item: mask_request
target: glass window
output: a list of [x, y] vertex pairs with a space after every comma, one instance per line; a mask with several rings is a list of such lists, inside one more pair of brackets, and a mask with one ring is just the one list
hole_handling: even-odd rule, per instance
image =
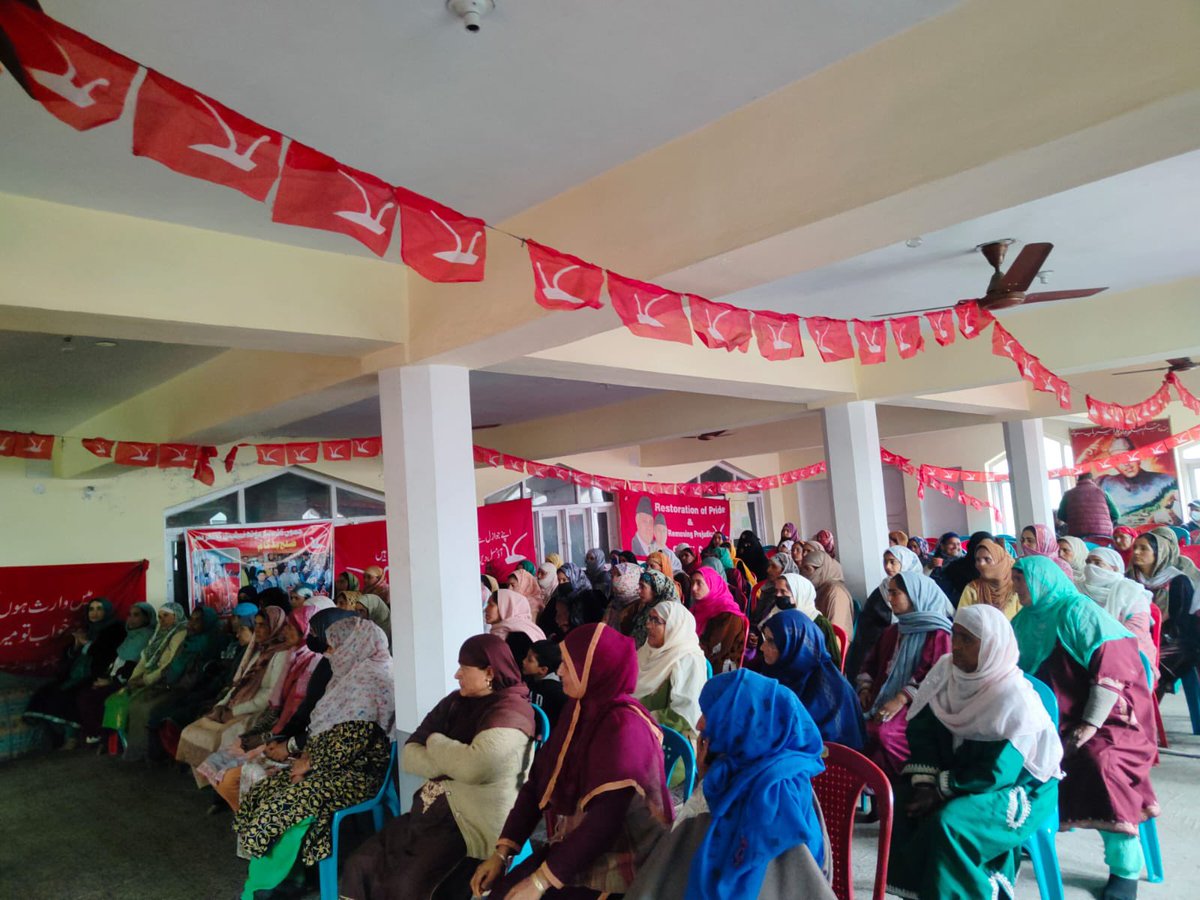
[[209, 500], [199, 505], [167, 517], [166, 527], [197, 527], [238, 521], [238, 512], [237, 491]]
[[595, 546], [599, 547], [609, 553], [613, 547], [610, 541], [609, 523], [610, 513], [607, 511], [596, 511]]
[[739, 480], [738, 476], [728, 469], [718, 465], [712, 467], [704, 472], [692, 481], [696, 483], [709, 482], [722, 482]]
[[576, 489], [571, 483], [549, 478], [529, 478], [526, 483], [535, 506], [561, 506], [576, 504]]
[[290, 473], [286, 473], [277, 477], [244, 489], [247, 521], [252, 523], [302, 520], [307, 512], [310, 517], [327, 519], [332, 517], [330, 486]]
[[381, 516], [385, 515], [386, 507], [384, 502], [368, 496], [344, 489], [337, 488], [337, 505], [339, 517], [351, 518], [356, 517]]
[[582, 512], [575, 513], [568, 513], [568, 522], [570, 553], [570, 561], [582, 566], [586, 557], [587, 547], [586, 519]]
[[614, 501], [614, 495], [599, 488], [595, 487], [586, 488], [582, 487], [579, 490], [579, 503], [610, 503]]
[[559, 537], [558, 518], [557, 514], [543, 514], [538, 517], [540, 526], [543, 557], [553, 554], [561, 555], [561, 546]]

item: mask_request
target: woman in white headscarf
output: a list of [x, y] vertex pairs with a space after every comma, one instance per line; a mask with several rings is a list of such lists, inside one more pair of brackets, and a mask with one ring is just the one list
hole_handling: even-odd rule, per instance
[[639, 671], [634, 695], [659, 723], [674, 729], [694, 740], [700, 715], [699, 696], [707, 680], [706, 658], [700, 645], [694, 617], [680, 602], [660, 602], [652, 608], [647, 619], [647, 639], [637, 653]]
[[1078, 586], [1080, 591], [1102, 607], [1137, 638], [1139, 649], [1151, 662], [1157, 672], [1158, 654], [1152, 635], [1152, 593], [1140, 584], [1124, 575], [1124, 563], [1119, 553], [1112, 548], [1096, 547], [1087, 554], [1083, 582]]
[[1087, 545], [1082, 539], [1072, 536], [1058, 537], [1059, 555], [1072, 569], [1071, 579], [1078, 589], [1084, 581], [1086, 561], [1089, 553]]
[[1018, 667], [1019, 650], [1012, 628], [1002, 611], [985, 603], [959, 609], [953, 625], [953, 650], [933, 666], [914, 698], [908, 720], [909, 759], [896, 786], [898, 812], [892, 836], [888, 892], [912, 898], [1014, 896], [1013, 883], [1020, 858], [1020, 846], [1057, 807], [1063, 748], [1056, 728], [1034, 688]]
[[855, 627], [855, 634], [845, 661], [844, 674], [852, 681], [858, 673], [867, 654], [889, 626], [897, 621], [887, 601], [888, 581], [897, 574], [910, 572], [920, 574], [924, 571], [920, 557], [906, 546], [895, 545], [889, 547], [883, 554], [884, 577], [879, 586], [872, 591], [858, 617]]

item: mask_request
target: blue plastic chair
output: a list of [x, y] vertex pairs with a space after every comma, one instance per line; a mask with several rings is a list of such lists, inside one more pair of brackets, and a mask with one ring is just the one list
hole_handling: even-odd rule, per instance
[[[1161, 883], [1164, 879], [1164, 870], [1157, 830], [1156, 819], [1150, 818], [1139, 824], [1139, 835], [1144, 855], [1147, 874], [1147, 881], [1151, 883]], [[1156, 702], [1154, 695], [1154, 674], [1152, 665], [1144, 653], [1139, 653], [1147, 679], [1151, 694], [1151, 702]], [[1191, 674], [1196, 678], [1194, 668]]]
[[1200, 735], [1200, 676], [1196, 668], [1192, 668], [1182, 676], [1180, 680], [1188, 707], [1193, 735]]
[[711, 662], [706, 657], [706, 663], [707, 677], [710, 681], [713, 677], [713, 667]]
[[[1063, 900], [1064, 895], [1060, 868], [1055, 845], [1055, 836], [1060, 828], [1057, 807], [1038, 827], [1035, 833], [1022, 844], [1022, 849], [1029, 855], [1042, 900]], [[1041, 700], [1056, 728], [1059, 722], [1057, 701], [1052, 691], [1045, 683], [1030, 675], [1025, 675]]]
[[535, 742], [536, 748], [540, 749], [549, 738], [551, 728], [548, 716], [537, 704], [531, 704], [533, 709], [537, 731], [535, 738]]
[[320, 900], [338, 900], [338, 852], [340, 825], [347, 817], [368, 812], [372, 813], [374, 829], [377, 833], [383, 828], [385, 807], [394, 817], [400, 814], [400, 806], [395, 776], [399, 753], [398, 744], [393, 743], [388, 767], [383, 784], [377, 794], [369, 800], [334, 813], [332, 820], [332, 846], [330, 855], [319, 862]]
[[695, 783], [696, 762], [695, 751], [690, 741], [676, 730], [660, 725], [663, 735], [664, 764], [668, 779], [677, 762], [682, 759], [684, 768], [684, 797], [685, 801], [691, 796]]

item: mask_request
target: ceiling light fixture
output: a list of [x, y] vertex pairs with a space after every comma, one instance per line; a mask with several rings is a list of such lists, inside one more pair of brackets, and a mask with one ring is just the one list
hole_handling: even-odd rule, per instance
[[72, 337], [68, 336], [63, 338], [63, 343], [59, 350], [62, 352], [73, 352], [75, 348]]
[[923, 238], [920, 236], [914, 236], [905, 241], [905, 246], [909, 248], [915, 248], [920, 247], [923, 243]]
[[106, 348], [113, 348], [118, 345], [116, 341], [108, 340], [99, 340], [95, 342], [95, 347]]
[[477, 33], [480, 29], [481, 18], [493, 10], [495, 6], [494, 0], [446, 0], [446, 6], [463, 20], [464, 26], [468, 32]]

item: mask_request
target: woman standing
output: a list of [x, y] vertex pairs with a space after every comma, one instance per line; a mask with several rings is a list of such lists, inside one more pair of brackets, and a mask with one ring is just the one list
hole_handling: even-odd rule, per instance
[[1062, 745], [1050, 717], [1033, 688], [1017, 666], [1019, 656], [1016, 638], [1000, 610], [984, 603], [959, 608], [954, 621], [952, 654], [941, 658], [926, 677], [910, 708], [908, 730], [910, 756], [897, 785], [897, 816], [892, 838], [888, 881], [890, 894], [927, 900], [1012, 896], [1021, 845], [1057, 807]]
[[813, 550], [805, 554], [799, 573], [812, 582], [817, 591], [816, 604], [818, 610], [843, 631], [851, 639], [854, 633], [853, 614], [853, 599], [844, 581], [844, 574], [840, 563], [824, 550]]
[[1143, 859], [1138, 830], [1141, 821], [1158, 815], [1159, 807], [1149, 776], [1155, 753], [1153, 701], [1134, 637], [1093, 602], [1081, 595], [1052, 560], [1033, 557], [1020, 560], [1014, 568], [1014, 585], [1024, 607], [1013, 623], [1020, 651], [1020, 668], [1049, 684], [1058, 701], [1060, 714], [1059, 731], [1064, 743], [1066, 777], [1059, 790], [1060, 829], [1095, 828], [1101, 832], [1110, 876], [1103, 898], [1117, 900], [1135, 897]]
[[[546, 746], [537, 755], [529, 778], [521, 788], [492, 855], [479, 866], [470, 884], [475, 897], [490, 889], [492, 900], [523, 900], [536, 897], [583, 898], [623, 893], [633, 881], [639, 866], [673, 820], [672, 802], [665, 780], [661, 734], [647, 711], [631, 695], [636, 687], [638, 673], [636, 649], [628, 638], [600, 623], [576, 628], [564, 639], [561, 672], [568, 701]], [[503, 875], [508, 862], [534, 831], [539, 819], [545, 819], [549, 843], [508, 873]]]
[[647, 641], [638, 651], [638, 679], [633, 694], [659, 723], [680, 732], [694, 742], [700, 717], [699, 696], [708, 677], [706, 660], [698, 639], [694, 617], [682, 604], [675, 602], [661, 602], [651, 608], [647, 623]]
[[733, 598], [726, 580], [712, 568], [703, 565], [692, 578], [693, 614], [702, 649], [716, 674], [740, 667], [745, 650], [749, 624], [741, 608]]
[[1020, 610], [1020, 603], [1012, 584], [1012, 570], [1016, 560], [994, 539], [987, 538], [980, 540], [974, 552], [976, 568], [980, 576], [965, 587], [959, 599], [958, 608], [962, 609], [979, 604], [988, 605], [998, 609], [1011, 621]]
[[918, 556], [902, 544], [893, 544], [883, 553], [884, 578], [879, 586], [873, 590], [855, 624], [855, 633], [844, 664], [844, 671], [847, 678], [855, 678], [869, 650], [876, 643], [887, 627], [895, 622], [896, 618], [887, 600], [887, 593], [891, 578], [903, 573], [923, 574], [923, 566]]
[[1200, 601], [1192, 582], [1179, 566], [1178, 546], [1152, 530], [1134, 541], [1129, 575], [1132, 579], [1149, 590], [1163, 617], [1159, 663], [1160, 676], [1159, 692], [1173, 692], [1178, 679], [1200, 661]]

